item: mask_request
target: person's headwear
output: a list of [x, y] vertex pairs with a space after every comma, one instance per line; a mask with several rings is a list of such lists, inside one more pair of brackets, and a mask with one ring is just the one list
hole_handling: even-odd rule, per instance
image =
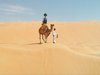
[[56, 30], [56, 28], [53, 29]]
[[46, 12], [45, 14], [44, 12], [44, 16], [47, 16]]

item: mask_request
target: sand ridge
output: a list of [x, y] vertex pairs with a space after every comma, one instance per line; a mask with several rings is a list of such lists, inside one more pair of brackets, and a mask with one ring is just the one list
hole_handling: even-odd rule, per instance
[[48, 23], [48, 27], [51, 23], [54, 23], [56, 28], [57, 28], [57, 33], [59, 34], [59, 38], [57, 39], [57, 43], [55, 44], [52, 43], [52, 35], [50, 35], [48, 39], [48, 43], [39, 44], [38, 30], [41, 25], [41, 22], [16, 22], [12, 23], [0, 23], [0, 74], [7, 74], [5, 75], [13, 74], [17, 74], [19, 75], [24, 74], [28, 75], [30, 74], [35, 75], [33, 74], [40, 75], [51, 75], [49, 74], [56, 75], [60, 75], [58, 74], [65, 75], [69, 75], [67, 74], [74, 75], [78, 75], [82, 74], [89, 75], [93, 75], [100, 74], [100, 55], [99, 57], [100, 49], [100, 37], [99, 32], [100, 34], [100, 29], [99, 22], [92, 22], [94, 23], [86, 22], [62, 22], [52, 22]]

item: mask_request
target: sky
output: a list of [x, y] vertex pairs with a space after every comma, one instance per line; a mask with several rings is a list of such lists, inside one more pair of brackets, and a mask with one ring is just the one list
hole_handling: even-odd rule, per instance
[[43, 17], [44, 17], [43, 14], [46, 13], [47, 13], [48, 16], [47, 17], [48, 21], [60, 21], [71, 22], [75, 21], [73, 22], [80, 21], [92, 21], [90, 20], [95, 21], [93, 20], [97, 21], [100, 20], [100, 0], [0, 0], [0, 22], [4, 22], [21, 21], [42, 21]]

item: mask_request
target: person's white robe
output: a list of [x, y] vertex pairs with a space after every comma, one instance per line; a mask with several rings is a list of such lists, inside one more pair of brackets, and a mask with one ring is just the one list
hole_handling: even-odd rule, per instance
[[56, 31], [52, 31], [53, 39], [53, 43], [56, 43], [57, 34]]

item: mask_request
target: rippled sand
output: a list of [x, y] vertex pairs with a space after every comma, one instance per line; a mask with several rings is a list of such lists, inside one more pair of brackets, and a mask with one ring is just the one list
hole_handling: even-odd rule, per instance
[[7, 75], [16, 74], [20, 75], [24, 74], [29, 75], [29, 74], [34, 75], [69, 75], [81, 75], [85, 74], [86, 75], [99, 75], [100, 73], [100, 22], [93, 21], [89, 22], [54, 22], [48, 23], [48, 27], [51, 23], [55, 24], [55, 26], [59, 35], [59, 38], [57, 39], [57, 43], [55, 44], [52, 43], [52, 34], [48, 39], [48, 43], [39, 44], [38, 30], [41, 25], [41, 22], [36, 22], [32, 21], [34, 22], [26, 22], [0, 23], [0, 75], [4, 75], [3, 74]]

